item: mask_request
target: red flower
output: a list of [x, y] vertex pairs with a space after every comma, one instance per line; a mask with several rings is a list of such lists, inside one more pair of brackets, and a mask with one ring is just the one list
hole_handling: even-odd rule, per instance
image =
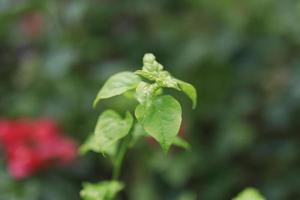
[[8, 164], [8, 168], [11, 175], [16, 178], [19, 179], [27, 177], [33, 174], [40, 169], [44, 168], [54, 163], [66, 164], [75, 159], [77, 152], [75, 143], [72, 139], [65, 137], [60, 134], [60, 131], [54, 121], [48, 120], [39, 120], [35, 121], [29, 120], [20, 120], [14, 121], [4, 120], [0, 120], [0, 142], [2, 145], [6, 154]]

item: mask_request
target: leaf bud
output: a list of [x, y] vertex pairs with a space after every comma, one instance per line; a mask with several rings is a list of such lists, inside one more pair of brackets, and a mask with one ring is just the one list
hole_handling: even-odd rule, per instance
[[146, 63], [151, 64], [155, 61], [156, 58], [155, 57], [152, 53], [146, 53], [143, 58], [143, 62], [145, 66]]

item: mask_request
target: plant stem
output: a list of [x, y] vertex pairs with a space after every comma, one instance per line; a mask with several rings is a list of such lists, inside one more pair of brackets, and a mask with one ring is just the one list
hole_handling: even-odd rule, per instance
[[121, 169], [122, 168], [122, 164], [126, 154], [131, 138], [131, 134], [129, 134], [129, 135], [125, 137], [123, 143], [121, 143], [121, 145], [115, 160], [114, 162], [113, 171], [113, 177], [112, 175], [113, 180], [117, 180], [119, 178]]

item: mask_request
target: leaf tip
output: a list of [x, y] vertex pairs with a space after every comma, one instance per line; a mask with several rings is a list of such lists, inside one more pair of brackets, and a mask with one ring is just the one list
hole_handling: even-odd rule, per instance
[[162, 143], [160, 144], [162, 149], [164, 153], [164, 154], [168, 154], [170, 147], [170, 145], [165, 143]]
[[149, 53], [145, 53], [143, 57], [143, 62], [146, 63], [153, 63], [156, 59], [157, 58], [153, 55], [155, 54]]

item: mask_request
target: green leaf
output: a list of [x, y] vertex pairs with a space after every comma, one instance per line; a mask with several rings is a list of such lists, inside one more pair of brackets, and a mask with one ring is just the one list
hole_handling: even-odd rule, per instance
[[89, 151], [92, 151], [100, 153], [99, 145], [98, 144], [96, 140], [95, 139], [95, 135], [93, 134], [92, 133], [80, 147], [79, 150], [81, 154], [85, 154]]
[[110, 77], [98, 93], [93, 103], [94, 108], [100, 100], [103, 99], [110, 98], [114, 96], [120, 95], [124, 93], [137, 87], [137, 86], [141, 80], [138, 76], [131, 72], [120, 72]]
[[84, 182], [82, 192], [81, 190], [80, 195], [83, 199], [84, 200], [113, 200], [117, 195], [124, 187], [123, 183], [121, 183], [117, 181], [104, 181], [96, 184], [85, 183]]
[[154, 72], [156, 71], [152, 72], [151, 72], [144, 70], [138, 70], [134, 72], [136, 73], [135, 74], [147, 79], [151, 81], [156, 81], [157, 77], [158, 79], [158, 73], [160, 72]]
[[179, 87], [192, 101], [193, 105], [193, 109], [195, 109], [197, 104], [197, 92], [194, 86], [186, 82], [176, 79], [177, 84], [178, 82]]
[[119, 114], [114, 111], [110, 110], [103, 112], [101, 116], [99, 118], [94, 132], [95, 136], [92, 141], [96, 147], [94, 148], [103, 153], [104, 153], [111, 150], [112, 145], [113, 145], [128, 134], [133, 124], [133, 119], [132, 115], [128, 112], [127, 111], [126, 116], [123, 120], [122, 118]]
[[179, 87], [177, 82], [175, 78], [174, 79], [168, 71], [156, 71], [150, 72], [143, 70], [138, 70], [134, 73], [136, 74], [151, 81], [155, 81], [160, 87], [171, 88], [175, 89], [180, 91], [181, 89]]
[[258, 192], [255, 188], [248, 188], [246, 189], [239, 194], [237, 194], [239, 195], [232, 200], [267, 200], [260, 194], [259, 190]]
[[141, 138], [147, 135], [146, 131], [143, 128], [140, 123], [135, 123], [134, 127], [132, 131], [132, 138], [130, 143], [130, 147], [133, 147], [136, 142]]
[[[85, 142], [81, 145], [79, 150], [82, 155], [83, 155], [90, 151], [93, 151], [97, 153], [103, 153], [102, 149], [99, 147], [101, 147], [101, 143], [96, 138], [95, 134], [91, 134]], [[117, 151], [118, 143], [115, 143], [105, 150], [104, 154], [106, 154], [112, 157], [114, 157]]]
[[162, 71], [158, 73], [158, 78], [156, 80], [157, 84], [162, 87], [171, 88], [175, 89], [180, 91], [181, 90], [178, 85], [176, 79], [172, 77], [170, 73], [167, 71]]
[[136, 89], [136, 93], [135, 96], [138, 101], [142, 104], [146, 102], [146, 101], [154, 96], [161, 94], [162, 91], [161, 90], [160, 85], [159, 87], [156, 83], [152, 84], [147, 83], [142, 81], [143, 82], [140, 82]]
[[182, 148], [187, 150], [190, 149], [190, 144], [188, 142], [181, 138], [177, 136], [174, 140], [173, 143], [173, 145], [175, 145]]
[[153, 92], [152, 90], [154, 89], [152, 85], [148, 83], [141, 81], [143, 82], [140, 82], [136, 89], [136, 98], [141, 104], [145, 102], [148, 98], [150, 98]]
[[160, 96], [154, 97], [152, 101], [147, 104], [143, 105], [139, 105], [136, 109], [135, 113], [136, 117], [143, 127], [146, 132], [159, 142], [163, 150], [167, 152], [171, 144], [173, 143], [180, 128], [181, 123], [182, 119], [182, 111], [180, 105], [176, 99], [168, 95], [163, 95], [165, 96]]

